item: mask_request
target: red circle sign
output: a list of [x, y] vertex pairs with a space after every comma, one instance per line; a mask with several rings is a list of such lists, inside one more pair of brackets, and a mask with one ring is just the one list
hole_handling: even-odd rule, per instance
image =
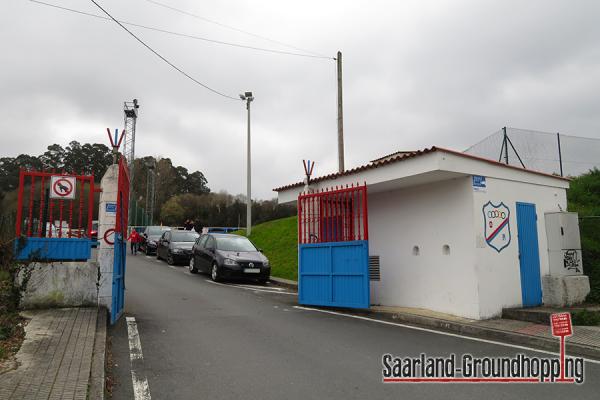
[[70, 195], [73, 190], [73, 186], [70, 180], [63, 178], [59, 179], [58, 179], [54, 182], [52, 190], [55, 194], [62, 197], [66, 197]]
[[113, 235], [115, 233], [115, 229], [111, 228], [107, 230], [106, 230], [103, 236], [104, 241], [108, 244], [111, 245], [115, 244], [114, 243], [114, 240], [110, 241], [109, 236], [112, 232]]

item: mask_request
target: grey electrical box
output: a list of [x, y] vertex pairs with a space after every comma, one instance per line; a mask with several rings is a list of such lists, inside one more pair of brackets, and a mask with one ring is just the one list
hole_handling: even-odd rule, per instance
[[547, 237], [550, 275], [554, 276], [575, 275], [580, 275], [583, 273], [578, 214], [573, 212], [553, 212], [545, 214], [545, 221]]

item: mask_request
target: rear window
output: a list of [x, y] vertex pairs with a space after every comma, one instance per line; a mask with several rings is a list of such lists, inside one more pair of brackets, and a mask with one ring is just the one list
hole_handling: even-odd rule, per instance
[[172, 231], [171, 234], [172, 235], [171, 240], [174, 242], [195, 242], [199, 235], [197, 233], [189, 231]]
[[162, 235], [162, 233], [166, 230], [170, 230], [166, 227], [155, 226], [153, 227], [148, 227], [147, 230], [148, 235]]

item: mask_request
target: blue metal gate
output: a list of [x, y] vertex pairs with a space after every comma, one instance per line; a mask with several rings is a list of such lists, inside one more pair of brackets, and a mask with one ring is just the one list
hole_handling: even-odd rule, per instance
[[118, 190], [117, 195], [117, 208], [114, 247], [113, 277], [112, 284], [112, 302], [110, 316], [112, 325], [118, 320], [122, 313], [124, 308], [125, 294], [125, 283], [127, 244], [127, 228], [129, 200], [129, 186], [130, 184], [128, 167], [123, 157], [119, 162]]
[[302, 194], [298, 197], [299, 276], [299, 304], [356, 308], [368, 308], [370, 304], [367, 201], [366, 185], [356, 186]]
[[370, 299], [368, 260], [368, 241], [352, 241], [348, 242], [337, 242], [299, 245], [299, 304], [360, 308], [368, 308]]
[[540, 271], [540, 264], [537, 225], [537, 217], [535, 204], [517, 202], [516, 207], [517, 214], [518, 236], [521, 286], [522, 296], [522, 302], [524, 307], [530, 307], [537, 306], [542, 304], [542, 293]]
[[120, 317], [123, 311], [124, 305], [124, 291], [125, 287], [124, 284], [126, 260], [127, 242], [121, 233], [115, 233], [114, 248], [113, 281], [112, 279], [112, 301], [110, 317], [111, 319], [111, 324], [114, 324]]

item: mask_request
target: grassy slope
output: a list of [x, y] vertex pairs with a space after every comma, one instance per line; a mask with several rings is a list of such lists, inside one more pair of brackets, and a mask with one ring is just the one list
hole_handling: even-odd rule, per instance
[[[250, 238], [256, 246], [262, 249], [271, 262], [272, 269], [271, 274], [276, 277], [294, 280], [297, 280], [298, 255], [297, 238], [297, 216], [274, 220], [252, 227], [252, 233]], [[237, 234], [245, 234], [245, 231], [238, 231]]]
[[[583, 254], [583, 263], [584, 273], [589, 276], [590, 281], [591, 291], [586, 300], [592, 303], [600, 303], [600, 218], [585, 218], [580, 220], [580, 229]], [[572, 180], [568, 194], [568, 201], [569, 211], [574, 211], [578, 212], [580, 217], [600, 216], [600, 170], [594, 170], [589, 173], [576, 178]]]

